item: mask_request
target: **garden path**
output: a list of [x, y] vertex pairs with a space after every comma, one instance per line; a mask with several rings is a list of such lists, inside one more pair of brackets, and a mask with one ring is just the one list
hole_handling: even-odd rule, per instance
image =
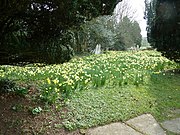
[[94, 128], [87, 130], [87, 135], [168, 135], [169, 131], [175, 134], [176, 135], [180, 135], [180, 118], [178, 118], [164, 122], [159, 124], [151, 114], [144, 114], [142, 115], [137, 117], [129, 120], [123, 123], [120, 122], [114, 123], [107, 125]]

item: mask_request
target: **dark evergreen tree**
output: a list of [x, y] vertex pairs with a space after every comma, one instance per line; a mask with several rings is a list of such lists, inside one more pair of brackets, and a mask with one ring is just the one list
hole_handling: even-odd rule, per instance
[[180, 15], [180, 1], [176, 0], [152, 0], [149, 4], [146, 0], [146, 15], [148, 27], [147, 26], [148, 32], [148, 40], [153, 47], [162, 52], [162, 54], [168, 58], [177, 61], [175, 62], [180, 62]]
[[142, 46], [141, 45], [142, 36], [141, 33], [140, 35], [141, 31], [139, 24], [135, 21], [131, 21], [127, 16], [125, 17], [124, 17], [122, 21], [117, 25], [116, 32], [116, 40], [117, 42], [121, 41], [126, 49], [132, 47]]
[[72, 53], [72, 49], [70, 45], [71, 38], [71, 34], [68, 29], [79, 27], [79, 25], [98, 16], [103, 15], [107, 15], [112, 13], [114, 8], [119, 1], [115, 0], [42, 0], [1, 0], [0, 3], [0, 61], [8, 63], [22, 61], [32, 61], [40, 59], [41, 62], [45, 61], [50, 63], [54, 63], [56, 59], [56, 62], [62, 62], [69, 59]]

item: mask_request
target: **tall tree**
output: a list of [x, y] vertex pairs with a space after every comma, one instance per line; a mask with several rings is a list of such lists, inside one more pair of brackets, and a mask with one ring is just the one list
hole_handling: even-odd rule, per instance
[[163, 55], [170, 59], [180, 62], [180, 24], [179, 26], [180, 18], [179, 14], [180, 10], [180, 1], [174, 0], [152, 0], [151, 2], [146, 4], [146, 6], [147, 12], [146, 12], [148, 28], [148, 40], [153, 47], [162, 52]]
[[[21, 53], [23, 53], [24, 48], [28, 48], [36, 53], [32, 54], [35, 55], [43, 52], [48, 52], [50, 47], [54, 46], [54, 49], [58, 47], [60, 51], [63, 48], [70, 48], [66, 45], [69, 40], [70, 36], [66, 35], [68, 30], [73, 27], [79, 27], [79, 25], [100, 15], [107, 15], [112, 13], [114, 8], [118, 2], [122, 1], [120, 0], [72, 0], [43, 0], [45, 1], [37, 0], [2, 0], [0, 3], [0, 44], [1, 48], [0, 52], [6, 53], [8, 56], [8, 58], [12, 56], [15, 58], [20, 55], [18, 51], [12, 52], [14, 44], [18, 46], [17, 41], [23, 38], [28, 44], [26, 47], [21, 48]], [[49, 42], [53, 40], [58, 42], [55, 43]], [[49, 47], [47, 43], [52, 43]], [[20, 35], [16, 33], [25, 33]], [[15, 40], [17, 42], [11, 42]], [[1, 55], [1, 59], [2, 57], [5, 55]], [[44, 50], [40, 49], [43, 48]]]
[[118, 20], [118, 21], [122, 21], [124, 17], [128, 17], [130, 20], [134, 20], [136, 18], [138, 14], [137, 15], [137, 10], [133, 9], [133, 8], [130, 1], [128, 0], [124, 0], [120, 3], [117, 4], [119, 5], [117, 5], [115, 10], [115, 14], [114, 14]]
[[115, 16], [103, 16], [92, 20], [85, 24], [80, 27], [83, 28], [76, 32], [77, 34], [76, 43], [77, 41], [77, 50], [79, 50], [83, 51], [85, 47], [87, 51], [88, 50], [92, 50], [97, 46], [95, 45], [100, 44], [102, 49], [105, 50], [109, 49], [110, 50], [126, 50], [127, 48], [141, 46], [141, 39], [142, 41], [141, 30], [139, 24], [135, 21], [131, 21], [128, 17], [124, 17], [122, 21], [121, 22], [117, 22], [116, 18], [113, 17]]
[[116, 38], [117, 36], [117, 41], [119, 40], [123, 41], [123, 42], [125, 46], [125, 48], [134, 47], [141, 46], [141, 43], [142, 37], [140, 33], [141, 33], [141, 30], [139, 24], [135, 21], [131, 21], [127, 16], [125, 17], [124, 17], [122, 21], [118, 23], [120, 24], [117, 25], [116, 31], [117, 35]]

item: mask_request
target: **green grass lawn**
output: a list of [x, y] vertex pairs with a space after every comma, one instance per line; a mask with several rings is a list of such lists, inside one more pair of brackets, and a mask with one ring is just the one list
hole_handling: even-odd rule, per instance
[[58, 107], [62, 100], [65, 104], [65, 106], [68, 110], [65, 117], [63, 115], [63, 124], [67, 129], [72, 130], [79, 128], [87, 128], [105, 124], [116, 121], [124, 121], [144, 113], [150, 113], [159, 121], [176, 117], [180, 117], [177, 115], [172, 113], [174, 109], [180, 108], [180, 74], [172, 71], [175, 69], [179, 69], [180, 65], [161, 56], [160, 52], [152, 51], [141, 51], [137, 52], [108, 52], [104, 54], [81, 57], [76, 57], [69, 62], [63, 64], [42, 66], [38, 64], [27, 65], [23, 67], [13, 66], [8, 66], [6, 65], [0, 66], [0, 86], [4, 89], [3, 85], [4, 81], [6, 85], [9, 84], [9, 80], [15, 82], [17, 88], [13, 88], [14, 85], [9, 86], [7, 90], [15, 90], [19, 95], [19, 93], [28, 95], [29, 85], [33, 85], [37, 87], [37, 90], [34, 97], [39, 100], [40, 99], [45, 102]]
[[69, 111], [67, 118], [64, 124], [65, 124], [66, 128], [70, 129], [79, 128], [86, 128], [105, 124], [116, 121], [125, 121], [136, 116], [140, 115], [144, 113], [151, 113], [158, 121], [162, 121], [168, 119], [176, 117], [171, 111], [180, 107], [180, 75], [174, 75], [169, 74], [164, 74], [152, 75], [148, 83], [144, 85], [138, 86], [131, 85], [119, 87], [106, 87], [95, 89], [91, 89], [84, 91], [78, 93], [73, 96], [67, 104]]

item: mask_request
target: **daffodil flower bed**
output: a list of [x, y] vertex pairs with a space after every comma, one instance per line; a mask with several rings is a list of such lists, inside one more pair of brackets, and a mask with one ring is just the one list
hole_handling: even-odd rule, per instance
[[135, 86], [143, 85], [151, 74], [156, 74], [160, 73], [165, 70], [177, 68], [179, 65], [174, 62], [162, 57], [160, 53], [155, 51], [150, 51], [128, 52], [107, 52], [104, 54], [87, 56], [85, 57], [80, 57], [72, 59], [71, 61], [63, 64], [55, 65], [47, 65], [43, 67], [40, 67], [32, 65], [28, 65], [23, 67], [13, 66], [8, 66], [6, 65], [0, 66], [0, 78], [5, 78], [10, 80], [28, 82], [37, 82], [40, 87], [40, 98], [48, 102], [53, 103], [61, 99], [68, 98], [76, 92], [88, 89], [93, 87], [95, 88], [102, 87], [130, 85], [137, 85]]

